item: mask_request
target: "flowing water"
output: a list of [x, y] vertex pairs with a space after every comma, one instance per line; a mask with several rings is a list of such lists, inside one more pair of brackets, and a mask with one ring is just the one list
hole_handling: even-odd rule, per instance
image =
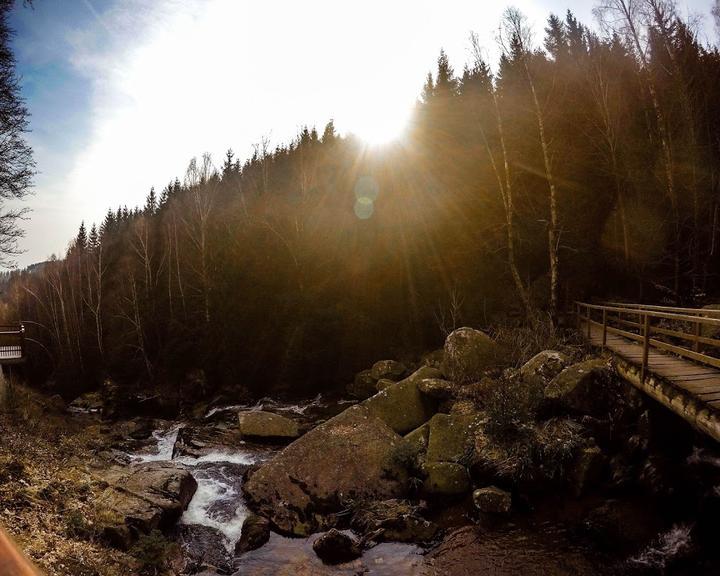
[[[686, 555], [692, 546], [693, 523], [678, 523], [629, 557], [620, 558], [598, 553], [593, 544], [569, 534], [559, 516], [537, 509], [529, 521], [522, 520], [497, 528], [472, 525], [464, 518], [454, 526], [446, 524], [447, 535], [440, 545], [428, 551], [411, 544], [384, 543], [367, 550], [359, 560], [339, 566], [325, 566], [311, 549], [317, 534], [307, 538], [289, 538], [273, 533], [269, 542], [262, 547], [236, 558], [233, 550], [241, 534], [242, 523], [249, 513], [243, 498], [242, 479], [249, 466], [273, 457], [280, 448], [235, 441], [230, 445], [211, 445], [198, 455], [176, 455], [176, 444], [185, 423], [173, 422], [154, 432], [151, 445], [130, 457], [137, 462], [171, 462], [190, 471], [198, 483], [197, 491], [180, 520], [175, 535], [185, 551], [188, 562], [188, 573], [248, 575], [328, 576], [338, 574], [363, 574], [379, 576], [438, 576], [483, 573], [496, 575], [535, 574], [546, 576], [552, 574], [577, 575], [642, 573], [657, 574], [676, 573], [666, 568], [674, 559]], [[254, 404], [217, 407], [206, 414], [207, 429], [234, 428], [238, 410], [264, 410], [286, 414], [306, 425], [324, 420], [343, 410], [346, 402], [326, 402], [319, 396], [306, 402], [285, 404], [266, 397]], [[720, 461], [715, 454], [697, 450], [687, 460], [687, 465], [720, 466]]]

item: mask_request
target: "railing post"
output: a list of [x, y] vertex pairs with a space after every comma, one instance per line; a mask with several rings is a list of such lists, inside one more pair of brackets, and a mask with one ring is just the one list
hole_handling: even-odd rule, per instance
[[695, 338], [693, 346], [693, 351], [698, 352], [699, 350], [699, 343], [700, 345], [699, 339], [701, 335], [701, 325], [699, 321], [695, 321]]
[[589, 342], [591, 338], [591, 310], [589, 306], [587, 308], [587, 336]]
[[641, 383], [644, 383], [647, 368], [650, 337], [649, 317], [647, 313], [643, 315], [643, 349], [641, 371]]
[[25, 358], [25, 330], [24, 326], [21, 322], [20, 325], [20, 333], [21, 341], [20, 348], [21, 358]]
[[602, 338], [602, 350], [604, 351], [607, 341], [607, 310], [603, 307], [602, 314], [603, 329]]

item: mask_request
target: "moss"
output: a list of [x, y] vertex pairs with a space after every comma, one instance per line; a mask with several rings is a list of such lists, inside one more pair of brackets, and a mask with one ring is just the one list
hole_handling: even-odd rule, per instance
[[429, 437], [427, 455], [428, 462], [466, 462], [468, 455], [472, 450], [474, 436], [478, 425], [479, 416], [475, 414], [436, 414], [429, 423]]

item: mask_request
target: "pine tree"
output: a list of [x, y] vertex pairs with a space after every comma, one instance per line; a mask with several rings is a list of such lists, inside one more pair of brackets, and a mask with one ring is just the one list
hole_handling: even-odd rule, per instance
[[152, 215], [157, 211], [157, 200], [155, 191], [153, 186], [151, 189], [146, 199], [146, 202], [144, 210], [145, 214]]
[[82, 221], [76, 238], [75, 246], [79, 251], [84, 252], [87, 248], [87, 235], [85, 226], [84, 221]]
[[90, 251], [94, 251], [99, 247], [100, 241], [98, 231], [95, 223], [93, 223], [89, 236], [88, 241], [88, 246]]
[[437, 80], [435, 84], [434, 95], [441, 97], [447, 97], [454, 96], [457, 92], [458, 86], [458, 82], [454, 75], [454, 70], [450, 65], [446, 54], [444, 50], [441, 50], [437, 64], [438, 68], [437, 73]]
[[[326, 125], [321, 140], [323, 144], [329, 144], [334, 142], [336, 138], [336, 134], [333, 119], [330, 119]], [[276, 155], [278, 155], [278, 151], [276, 151]]]

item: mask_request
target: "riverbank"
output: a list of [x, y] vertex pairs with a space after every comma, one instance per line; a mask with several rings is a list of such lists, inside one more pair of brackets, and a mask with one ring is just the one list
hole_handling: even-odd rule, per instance
[[357, 376], [346, 396], [283, 402], [267, 398], [252, 403], [205, 403], [176, 421], [145, 418], [105, 420], [91, 396], [67, 408], [60, 401], [22, 390], [13, 411], [0, 417], [0, 520], [42, 571], [53, 576], [172, 574], [230, 575], [295, 574], [457, 575], [481, 571], [490, 574], [713, 574], [720, 563], [712, 542], [718, 528], [720, 452], [680, 420], [615, 377], [611, 364], [576, 349], [543, 351], [518, 368], [496, 365], [497, 354], [477, 354], [490, 341], [473, 331], [414, 366], [383, 360]]

